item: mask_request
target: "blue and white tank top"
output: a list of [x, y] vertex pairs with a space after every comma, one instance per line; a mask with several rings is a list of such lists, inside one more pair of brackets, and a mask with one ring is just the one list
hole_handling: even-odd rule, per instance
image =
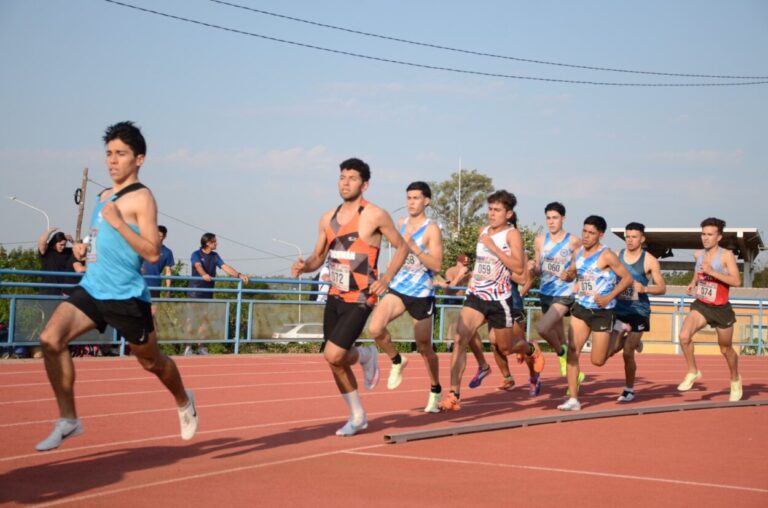
[[[650, 303], [649, 296], [645, 293], [638, 293], [635, 289], [633, 284], [617, 297], [615, 310], [617, 314], [626, 315], [638, 315], [646, 317], [650, 315]], [[622, 249], [618, 257], [628, 270], [635, 280], [645, 286], [647, 286], [649, 282], [644, 265], [646, 251], [643, 249], [639, 259], [635, 262], [631, 264], [624, 259], [625, 249]]]
[[541, 259], [540, 294], [551, 296], [560, 296], [567, 297], [573, 294], [573, 284], [565, 281], [560, 278], [561, 274], [571, 266], [572, 260], [572, 252], [570, 248], [570, 243], [571, 237], [570, 233], [566, 233], [564, 239], [556, 243], [552, 240], [549, 233], [547, 232], [544, 239], [541, 255]]
[[[147, 285], [141, 273], [142, 258], [128, 243], [119, 232], [103, 219], [101, 211], [107, 202], [114, 201], [124, 194], [145, 187], [140, 184], [132, 184], [102, 203], [100, 194], [93, 212], [89, 236], [87, 259], [87, 271], [79, 284], [93, 297], [100, 300], [121, 300], [135, 298], [148, 302], [151, 300]], [[134, 232], [139, 233], [138, 225], [127, 224]]]
[[606, 307], [602, 307], [595, 302], [595, 296], [601, 296], [609, 294], [615, 287], [617, 278], [614, 272], [609, 269], [602, 270], [597, 267], [597, 262], [600, 256], [608, 247], [603, 246], [587, 258], [583, 258], [583, 248], [579, 249], [576, 258], [577, 282], [577, 292], [575, 296], [575, 302], [586, 308], [595, 309], [613, 309], [617, 303], [612, 299]]
[[[510, 279], [510, 271], [493, 252], [492, 252], [482, 243], [478, 241], [476, 249], [476, 260], [472, 275], [469, 282], [468, 293], [487, 301], [503, 301], [509, 299], [513, 292], [513, 285]], [[511, 250], [507, 243], [506, 238], [510, 228], [507, 228], [490, 236], [497, 247], [505, 253], [509, 254]], [[486, 226], [481, 233], [481, 236], [487, 233], [490, 226]]]
[[[414, 297], [430, 297], [435, 295], [433, 282], [434, 272], [426, 267], [413, 252], [410, 252], [401, 268], [394, 277], [389, 286], [392, 289], [404, 295]], [[421, 251], [428, 255], [429, 252], [424, 243], [424, 235], [431, 221], [428, 218], [411, 237]], [[407, 218], [401, 226], [399, 231], [402, 236], [405, 233], [408, 220]]]

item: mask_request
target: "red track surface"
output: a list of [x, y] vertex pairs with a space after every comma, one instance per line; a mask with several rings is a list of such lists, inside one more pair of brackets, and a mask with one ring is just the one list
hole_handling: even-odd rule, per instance
[[[386, 390], [387, 359], [380, 355], [383, 382], [371, 392], [361, 392], [370, 422], [368, 431], [347, 439], [333, 434], [347, 419], [347, 410], [320, 355], [177, 357], [186, 385], [195, 391], [201, 420], [197, 436], [187, 444], [178, 438], [178, 421], [171, 396], [132, 359], [77, 359], [77, 400], [86, 433], [66, 441], [58, 451], [35, 453], [34, 444], [48, 434], [57, 409], [40, 361], [0, 362], [0, 503], [14, 505], [37, 504], [81, 506], [365, 506], [496, 506], [503, 503], [534, 507], [695, 506], [768, 507], [768, 407], [746, 407], [592, 420], [530, 427], [391, 445], [383, 443], [383, 435], [421, 429], [552, 414], [565, 393], [564, 380], [556, 375], [556, 359], [549, 354], [542, 395], [530, 400], [524, 387], [508, 393], [492, 389], [500, 380], [495, 371], [478, 390], [462, 390], [463, 411], [449, 414], [421, 414], [427, 398], [428, 379], [420, 358], [414, 354], [399, 390]], [[704, 378], [692, 391], [681, 395], [675, 388], [686, 370], [682, 357], [640, 354], [636, 405], [654, 406], [699, 401], [725, 401], [728, 397], [728, 375], [724, 360], [718, 356], [698, 358]], [[581, 361], [587, 376], [580, 395], [585, 411], [613, 409], [624, 384], [622, 358], [614, 358], [601, 370]], [[746, 399], [768, 399], [768, 358], [742, 357], [740, 363]], [[441, 355], [441, 379], [447, 379], [449, 356]], [[521, 367], [512, 366], [519, 384], [525, 379]]]

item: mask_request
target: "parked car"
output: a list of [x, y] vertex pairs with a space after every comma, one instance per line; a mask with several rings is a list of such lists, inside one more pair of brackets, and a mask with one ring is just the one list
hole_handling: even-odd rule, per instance
[[276, 339], [294, 341], [299, 341], [317, 339], [323, 339], [323, 324], [318, 322], [308, 322], [310, 323], [283, 324], [277, 331], [272, 334], [272, 339]]

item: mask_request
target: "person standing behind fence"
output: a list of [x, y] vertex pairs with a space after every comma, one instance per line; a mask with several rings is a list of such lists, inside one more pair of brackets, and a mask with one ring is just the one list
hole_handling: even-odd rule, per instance
[[[221, 268], [224, 272], [232, 277], [240, 278], [244, 283], [248, 283], [248, 276], [238, 271], [230, 265], [226, 264], [219, 254], [214, 250], [217, 246], [217, 239], [214, 233], [206, 233], [202, 235], [200, 242], [201, 247], [192, 253], [190, 261], [191, 269], [191, 274], [194, 278], [189, 283], [189, 288], [213, 289], [215, 283], [213, 279], [216, 277], [216, 269]], [[213, 299], [213, 291], [189, 291], [188, 298], [207, 299]], [[199, 354], [207, 354], [206, 348], [199, 344]], [[185, 347], [185, 355], [193, 354], [190, 346]]]
[[[63, 440], [81, 434], [84, 429], [76, 411], [74, 395], [75, 368], [66, 345], [94, 328], [103, 332], [108, 325], [112, 326], [131, 344], [133, 353], [146, 371], [153, 373], [173, 396], [178, 410], [182, 439], [189, 440], [195, 435], [198, 423], [193, 394], [185, 388], [176, 364], [159, 349], [150, 307], [151, 299], [145, 282], [140, 273], [141, 259], [157, 260], [159, 256], [159, 241], [157, 235], [157, 206], [151, 191], [138, 181], [138, 173], [145, 160], [146, 143], [139, 129], [130, 122], [121, 122], [107, 128], [103, 138], [106, 148], [106, 163], [114, 186], [99, 194], [92, 218], [87, 253], [88, 271], [68, 299], [60, 304], [40, 335], [40, 341], [45, 357], [45, 369], [58, 405], [59, 416], [50, 435], [35, 446], [38, 451], [52, 450], [60, 446]], [[75, 250], [79, 253], [83, 251], [83, 244], [77, 244]]]
[[[172, 276], [172, 270], [175, 265], [174, 255], [171, 249], [164, 245], [164, 241], [167, 236], [167, 228], [162, 225], [158, 225], [158, 233], [160, 240], [160, 259], [155, 263], [144, 260], [141, 271], [149, 288], [164, 286], [171, 287], [171, 279], [166, 279], [161, 282], [160, 275], [167, 276]], [[151, 298], [160, 298], [162, 293], [157, 289], [150, 289]], [[153, 315], [155, 312], [157, 306], [153, 305]]]
[[686, 375], [678, 387], [678, 391], [688, 391], [701, 376], [695, 360], [693, 338], [695, 334], [707, 325], [715, 328], [721, 353], [725, 357], [730, 373], [730, 401], [739, 401], [742, 397], [742, 382], [738, 370], [738, 355], [731, 345], [736, 319], [735, 314], [729, 302], [729, 287], [740, 287], [741, 281], [735, 256], [732, 251], [719, 247], [726, 221], [716, 218], [708, 218], [701, 222], [701, 238], [703, 249], [695, 253], [696, 264], [693, 278], [687, 289], [688, 294], [694, 294], [696, 299], [691, 305], [689, 314], [685, 317], [680, 335], [680, 343], [688, 368]]
[[[66, 247], [67, 243], [72, 241], [71, 237], [62, 232], [55, 232], [57, 228], [53, 227], [44, 231], [38, 239], [38, 250], [42, 270], [50, 272], [85, 272], [83, 260], [76, 257], [71, 247]], [[43, 277], [43, 283], [64, 285], [78, 283], [78, 278], [71, 276], [60, 276], [50, 275]], [[57, 287], [40, 288], [40, 294], [55, 295], [65, 295], [71, 293], [71, 288]]]

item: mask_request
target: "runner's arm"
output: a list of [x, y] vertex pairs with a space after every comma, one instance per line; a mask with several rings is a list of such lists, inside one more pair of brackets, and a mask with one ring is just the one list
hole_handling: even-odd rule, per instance
[[652, 295], [662, 295], [666, 293], [666, 283], [661, 273], [660, 264], [657, 258], [649, 254], [646, 254], [646, 263], [648, 266], [646, 272], [650, 272], [651, 284], [642, 287], [642, 293], [646, 293]]

